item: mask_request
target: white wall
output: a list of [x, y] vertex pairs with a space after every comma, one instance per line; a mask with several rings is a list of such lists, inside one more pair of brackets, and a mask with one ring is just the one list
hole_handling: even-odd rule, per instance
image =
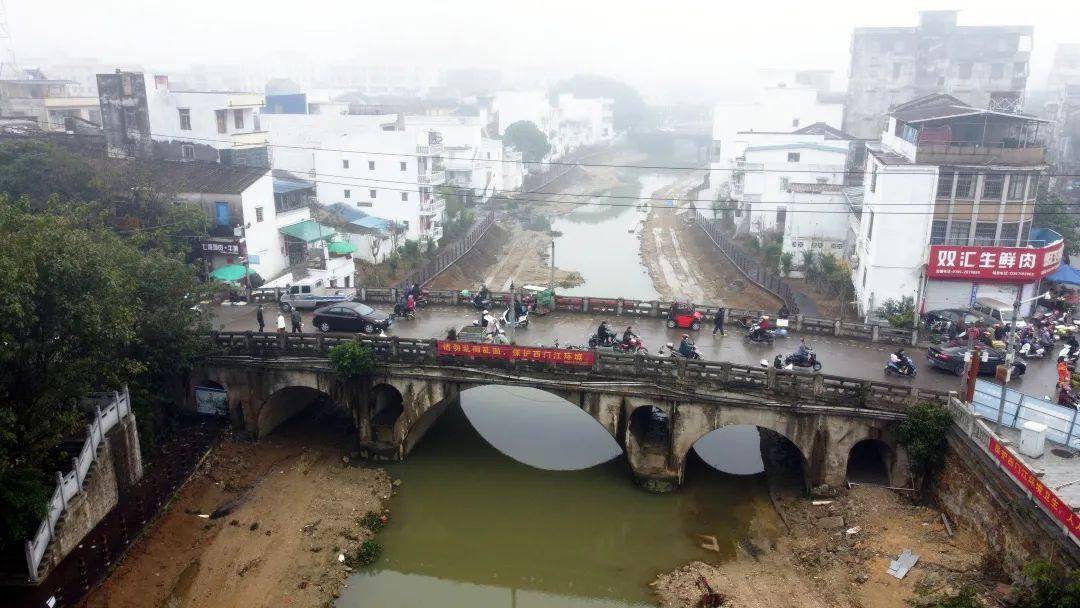
[[786, 228], [783, 240], [783, 252], [792, 254], [794, 267], [801, 267], [803, 263], [803, 252], [827, 253], [839, 258], [844, 256], [848, 239], [848, 205], [842, 193], [790, 193], [791, 206], [786, 219]]
[[[259, 124], [258, 105], [230, 107], [230, 101], [245, 99], [261, 104], [262, 95], [209, 92], [170, 91], [167, 81], [161, 82], [158, 77], [147, 73], [144, 78], [149, 113], [151, 134], [154, 140], [188, 140], [195, 144], [209, 146], [219, 149], [233, 148], [232, 135], [256, 132], [265, 127]], [[225, 133], [218, 132], [216, 110], [226, 110], [226, 125]], [[188, 109], [190, 114], [190, 130], [181, 128], [179, 109]], [[243, 126], [237, 129], [234, 117], [234, 110], [239, 110], [243, 115]]]
[[493, 110], [498, 113], [498, 135], [503, 135], [507, 127], [515, 122], [522, 121], [530, 121], [536, 124], [537, 128], [550, 137], [554, 126], [554, 110], [545, 91], [501, 91], [496, 93], [492, 104]]
[[[260, 274], [264, 279], [269, 279], [282, 271], [289, 264], [284, 249], [284, 238], [279, 231], [281, 223], [275, 211], [273, 192], [273, 182], [271, 174], [268, 170], [267, 173], [241, 194], [241, 200], [249, 260], [251, 255], [258, 256], [258, 263], [249, 262], [249, 266]], [[290, 224], [310, 218], [310, 212], [307, 206], [287, 213]], [[262, 208], [262, 222], [257, 221], [256, 208]]]

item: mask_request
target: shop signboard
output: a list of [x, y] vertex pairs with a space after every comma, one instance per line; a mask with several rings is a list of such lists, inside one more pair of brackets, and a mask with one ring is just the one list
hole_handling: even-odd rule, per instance
[[1025, 283], [1035, 282], [1057, 270], [1062, 260], [1063, 241], [1059, 240], [1044, 247], [1000, 247], [931, 245], [927, 271], [928, 278], [942, 280], [976, 280], [982, 282]]

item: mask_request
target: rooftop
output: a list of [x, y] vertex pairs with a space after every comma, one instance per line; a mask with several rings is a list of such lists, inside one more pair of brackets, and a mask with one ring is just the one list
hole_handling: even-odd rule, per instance
[[807, 193], [816, 194], [833, 193], [838, 194], [843, 192], [844, 188], [843, 184], [836, 184], [809, 182], [789, 182], [787, 188], [787, 192], [800, 193]]
[[153, 161], [110, 159], [97, 159], [107, 165], [131, 165], [146, 169], [158, 184], [181, 193], [234, 194], [241, 194], [260, 179], [269, 174], [270, 169], [224, 165], [218, 163]]

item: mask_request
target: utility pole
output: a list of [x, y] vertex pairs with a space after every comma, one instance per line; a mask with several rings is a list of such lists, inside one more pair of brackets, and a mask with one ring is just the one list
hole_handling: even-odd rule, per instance
[[509, 286], [510, 292], [510, 305], [508, 318], [510, 327], [510, 341], [512, 345], [516, 345], [516, 333], [517, 319], [516, 300], [515, 285], [512, 279]]
[[1039, 294], [1028, 300], [1021, 300], [1023, 285], [1017, 285], [1012, 318], [1007, 336], [1005, 364], [1005, 374], [1002, 384], [997, 417], [995, 427], [995, 434], [1000, 437], [1006, 399], [1006, 383], [1010, 378], [1014, 359], [1013, 342], [1016, 331], [1016, 323], [1019, 316], [1019, 309], [1022, 303], [1034, 301], [1044, 297], [1049, 294]]
[[549, 291], [553, 291], [554, 287], [555, 265], [555, 240], [553, 237], [550, 244], [551, 249], [550, 254], [550, 266], [549, 281], [548, 285]]

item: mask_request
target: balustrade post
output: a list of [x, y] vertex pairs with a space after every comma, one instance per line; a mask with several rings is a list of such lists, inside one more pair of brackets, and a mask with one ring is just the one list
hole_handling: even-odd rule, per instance
[[872, 394], [872, 382], [868, 380], [862, 380], [861, 385], [859, 404], [860, 407], [867, 407], [869, 399]]
[[581, 300], [582, 312], [589, 312], [589, 298], [584, 296]]
[[77, 487], [81, 493], [83, 490], [83, 479], [79, 471], [79, 463], [77, 458], [71, 457], [71, 462], [77, 483]]
[[432, 363], [436, 363], [438, 353], [437, 348], [437, 339], [432, 338], [427, 341], [428, 346], [427, 351], [427, 360]]
[[317, 336], [316, 340], [317, 344], [316, 343], [317, 352], [322, 353], [327, 352], [325, 341], [325, 335], [320, 333]]
[[277, 336], [278, 340], [278, 346], [279, 350], [283, 352], [287, 350], [287, 342], [288, 334], [284, 332], [279, 332]]
[[825, 394], [825, 390], [824, 383], [824, 379], [823, 375], [819, 373], [815, 373], [812, 377], [812, 393], [815, 397], [819, 397]]
[[879, 342], [879, 326], [875, 324], [871, 326], [871, 338], [872, 342]]
[[620, 299], [617, 299], [616, 308], [616, 315], [620, 317], [623, 313], [623, 309], [624, 303], [622, 298], [618, 298]]
[[722, 384], [726, 384], [730, 383], [731, 379], [732, 368], [731, 364], [726, 362], [720, 364], [720, 380]]
[[366, 286], [362, 286], [360, 289], [360, 299], [365, 302], [367, 301]]
[[249, 355], [250, 356], [254, 356], [254, 347], [253, 332], [249, 330], [245, 332], [244, 338], [245, 340], [245, 347]]
[[804, 315], [800, 313], [796, 315], [796, 320], [795, 327], [796, 331], [802, 332], [803, 326], [803, 321]]
[[911, 333], [911, 346], [917, 346], [918, 342], [918, 329], [913, 329]]
[[835, 320], [833, 324], [834, 326], [834, 336], [840, 337], [841, 333], [841, 323], [839, 320]]
[[400, 340], [399, 336], [390, 336], [390, 353], [391, 359], [396, 360], [400, 358]]
[[775, 389], [777, 380], [777, 374], [778, 370], [773, 366], [766, 367], [766, 389], [770, 390]]

